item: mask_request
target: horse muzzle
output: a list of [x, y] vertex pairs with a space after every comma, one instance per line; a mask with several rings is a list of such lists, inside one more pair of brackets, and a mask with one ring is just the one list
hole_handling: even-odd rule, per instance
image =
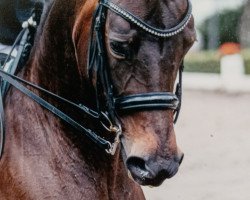
[[148, 186], [158, 186], [162, 184], [165, 179], [168, 179], [173, 177], [178, 171], [179, 167], [182, 162], [184, 155], [183, 153], [180, 153], [171, 159], [167, 159], [161, 158], [153, 159], [144, 157], [133, 156], [129, 156], [126, 161], [126, 164], [129, 171], [129, 173], [134, 181], [141, 185]]

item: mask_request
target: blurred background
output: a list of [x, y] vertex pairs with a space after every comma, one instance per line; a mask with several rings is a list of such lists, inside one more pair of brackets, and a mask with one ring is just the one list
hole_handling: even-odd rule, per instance
[[185, 157], [178, 174], [173, 178], [165, 181], [163, 185], [157, 188], [143, 187], [147, 200], [250, 200], [250, 194], [250, 77], [250, 0], [191, 0], [193, 5], [193, 12], [196, 24], [198, 40], [185, 58], [185, 70], [183, 83], [184, 91], [182, 110], [179, 120], [175, 127], [178, 144], [185, 154]]

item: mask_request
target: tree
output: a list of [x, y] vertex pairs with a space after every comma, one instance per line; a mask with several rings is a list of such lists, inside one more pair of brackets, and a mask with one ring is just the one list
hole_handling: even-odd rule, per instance
[[248, 0], [245, 5], [243, 14], [241, 18], [240, 29], [240, 42], [242, 47], [245, 48], [249, 48], [250, 46], [250, 0]]
[[219, 13], [217, 13], [205, 20], [204, 22], [199, 28], [200, 31], [203, 36], [204, 42], [203, 41], [204, 47], [204, 49], [214, 49], [218, 48], [221, 44], [228, 42], [233, 42], [238, 43], [240, 42], [239, 33], [239, 26], [242, 13], [242, 7], [239, 7], [239, 8], [231, 10], [225, 10]]

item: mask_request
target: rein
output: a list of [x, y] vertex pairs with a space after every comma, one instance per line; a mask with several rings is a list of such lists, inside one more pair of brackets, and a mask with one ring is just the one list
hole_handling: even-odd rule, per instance
[[[4, 84], [11, 85], [29, 97], [44, 108], [56, 115], [56, 116], [73, 127], [80, 133], [86, 136], [109, 154], [114, 155], [119, 144], [122, 132], [119, 119], [117, 112], [123, 112], [143, 110], [170, 109], [175, 112], [174, 124], [177, 121], [181, 107], [182, 87], [182, 72], [184, 67], [182, 62], [179, 71], [179, 81], [177, 85], [175, 93], [165, 92], [152, 92], [119, 97], [114, 97], [112, 82], [110, 78], [107, 61], [104, 34], [104, 29], [106, 21], [107, 10], [113, 11], [131, 23], [135, 24], [139, 28], [152, 35], [165, 38], [176, 35], [184, 29], [190, 20], [192, 13], [192, 7], [190, 1], [188, 0], [188, 9], [182, 21], [177, 25], [171, 29], [161, 30], [153, 27], [147, 24], [129, 12], [119, 7], [108, 0], [100, 0], [97, 8], [93, 16], [88, 54], [88, 70], [90, 80], [95, 74], [96, 78], [96, 83], [95, 87], [96, 93], [96, 106], [97, 112], [83, 105], [79, 105], [34, 84], [26, 81], [14, 75], [19, 65], [26, 48], [19, 50], [19, 56], [15, 59], [13, 68], [8, 73], [0, 68], [0, 76], [1, 86]], [[101, 137], [93, 131], [83, 126], [68, 115], [45, 100], [26, 87], [28, 86], [49, 96], [60, 102], [64, 103], [87, 115], [93, 119], [99, 121], [103, 128], [114, 135], [114, 139], [113, 143]], [[4, 120], [3, 97], [7, 91], [8, 87], [2, 91], [3, 87], [0, 87], [0, 101], [0, 159], [3, 153], [5, 136], [4, 129]], [[28, 21], [24, 23], [24, 28], [21, 33], [22, 41], [25, 47], [30, 30], [33, 30], [36, 25], [33, 15]], [[15, 41], [13, 48], [18, 44]]]

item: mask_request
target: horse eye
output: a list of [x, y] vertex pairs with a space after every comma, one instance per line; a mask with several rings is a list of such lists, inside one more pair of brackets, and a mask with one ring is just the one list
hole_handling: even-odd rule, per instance
[[131, 59], [132, 57], [132, 52], [128, 43], [126, 42], [111, 41], [110, 44], [111, 50], [114, 54], [123, 59]]

